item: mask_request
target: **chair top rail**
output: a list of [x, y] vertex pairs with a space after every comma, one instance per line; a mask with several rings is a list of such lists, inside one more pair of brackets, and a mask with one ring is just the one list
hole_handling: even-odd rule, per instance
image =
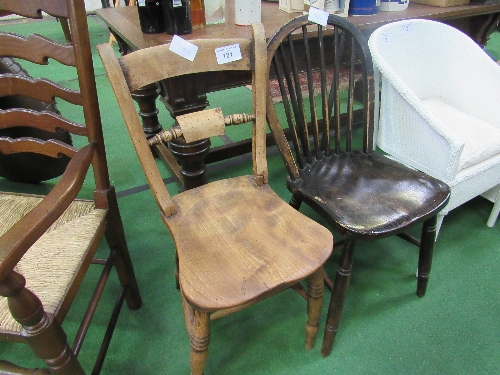
[[[190, 42], [198, 47], [196, 55], [193, 61], [191, 62], [170, 50], [171, 44], [167, 44], [144, 49], [126, 55], [120, 58], [120, 64], [124, 72], [130, 90], [135, 90], [150, 83], [177, 76], [211, 71], [234, 70], [250, 70], [254, 62], [248, 59], [242, 59], [228, 63], [221, 64], [217, 60], [215, 49], [222, 47], [237, 44], [241, 51], [241, 56], [248, 56], [249, 52], [253, 45], [249, 39], [225, 39], [223, 40], [195, 40]], [[168, 65], [164, 62], [168, 60]], [[148, 60], [148, 64], [143, 63]]]

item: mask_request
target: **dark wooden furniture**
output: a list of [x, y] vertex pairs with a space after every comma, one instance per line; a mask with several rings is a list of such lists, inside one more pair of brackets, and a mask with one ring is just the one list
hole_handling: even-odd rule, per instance
[[[21, 137], [15, 139], [0, 137], [0, 153], [5, 154], [37, 153], [48, 158], [71, 159], [59, 181], [47, 183], [45, 191], [51, 190], [46, 196], [0, 192], [0, 336], [3, 340], [26, 342], [37, 357], [44, 360], [47, 367], [36, 373], [73, 375], [85, 373], [77, 357], [105, 284], [114, 265], [117, 271], [121, 286], [115, 309], [112, 313], [93, 372], [99, 374], [124, 300], [132, 310], [141, 307], [141, 299], [128, 250], [114, 189], [110, 186], [92, 61], [84, 2], [79, 0], [26, 1], [0, 0], [0, 9], [29, 18], [42, 18], [41, 11], [69, 22], [73, 44], [59, 43], [39, 35], [22, 36], [0, 32], [0, 56], [8, 56], [43, 65], [60, 63], [74, 68], [80, 90], [71, 90], [45, 78], [34, 79], [21, 74], [0, 74], [0, 97], [18, 95], [50, 104], [65, 101], [82, 108], [85, 124], [80, 124], [53, 112], [22, 108], [12, 108], [0, 111], [0, 129], [31, 127], [51, 132], [61, 129], [70, 132], [82, 147], [78, 149], [60, 141]], [[61, 325], [91, 263], [103, 265], [102, 273], [71, 348]], [[74, 199], [80, 193], [90, 165], [93, 169], [95, 185], [88, 190], [91, 180], [87, 179], [84, 191], [93, 191], [93, 200]], [[26, 374], [35, 370], [22, 368], [2, 360], [0, 364], [0, 372]], [[104, 235], [109, 246], [109, 257], [105, 259], [92, 259]], [[39, 186], [25, 185], [22, 190], [35, 189]]]
[[[274, 105], [270, 91], [267, 96], [268, 122], [288, 171], [287, 187], [293, 195], [289, 204], [298, 210], [303, 201], [328, 220], [334, 229], [344, 237], [344, 244], [333, 286], [323, 344], [322, 353], [325, 357], [330, 353], [341, 315], [349, 284], [355, 245], [358, 240], [373, 240], [400, 233], [411, 225], [423, 222], [418, 269], [417, 296], [424, 297], [430, 272], [436, 232], [436, 213], [446, 205], [450, 194], [449, 187], [442, 182], [387, 158], [373, 150], [374, 81], [371, 57], [364, 37], [354, 25], [344, 18], [330, 15], [328, 23], [333, 26], [333, 38], [325, 38], [322, 27], [314, 24], [318, 37], [310, 40], [306, 29], [308, 25], [307, 16], [301, 16], [284, 25], [268, 42], [268, 64], [277, 76], [283, 104]], [[304, 72], [298, 69], [300, 52], [295, 46], [304, 47], [307, 58]], [[354, 128], [355, 110], [362, 113], [360, 130]], [[284, 128], [290, 128], [293, 152], [285, 136]], [[313, 49], [320, 52], [314, 56], [308, 52]], [[319, 71], [313, 71], [313, 66], [321, 66]], [[342, 117], [346, 125], [342, 126]]]
[[[54, 158], [32, 153], [32, 154], [20, 153], [22, 154], [0, 154], [0, 176], [11, 180], [30, 183], [35, 183], [48, 180], [59, 176], [63, 173], [67, 166], [70, 158]], [[52, 139], [57, 139], [71, 145], [72, 141], [71, 136], [66, 130], [59, 129], [55, 132], [49, 132], [31, 127], [15, 127], [15, 128], [0, 129], [0, 136], [13, 138], [26, 137], [32, 137], [45, 140]], [[10, 95], [8, 96], [0, 97], [0, 110], [15, 108], [31, 109], [39, 112], [46, 111], [57, 112], [57, 107], [53, 104], [49, 104], [42, 101], [19, 95]], [[9, 57], [0, 57], [0, 74], [4, 74], [8, 73], [26, 77], [31, 77], [27, 71], [23, 68], [19, 62]], [[39, 167], [43, 164], [43, 168]]]
[[[307, 304], [306, 347], [312, 348], [317, 333], [323, 294], [323, 264], [331, 254], [333, 243], [332, 235], [328, 230], [296, 211], [273, 192], [267, 183], [265, 97], [266, 85], [266, 46], [262, 24], [255, 24], [253, 38], [231, 38], [195, 41], [200, 49], [192, 63], [168, 50], [170, 45], [163, 45], [131, 53], [118, 59], [108, 44], [99, 45], [98, 49], [115, 93], [130, 135], [164, 223], [173, 237], [176, 247], [180, 288], [188, 332], [191, 338], [191, 375], [201, 375], [205, 366], [210, 336], [210, 321], [242, 309], [295, 285], [304, 278], [308, 278]], [[178, 194], [171, 198], [166, 189], [144, 133], [130, 93], [139, 87], [168, 78], [205, 71], [210, 72], [225, 71], [229, 73], [241, 70], [251, 71], [253, 79], [253, 115], [222, 117], [218, 110], [208, 110], [178, 117], [178, 125], [162, 134], [164, 141], [175, 138], [186, 142], [223, 133], [225, 124], [238, 123], [235, 118], [252, 121], [253, 157], [253, 175], [220, 180]], [[243, 59], [224, 64], [216, 63], [215, 48], [238, 43]]]
[[[139, 104], [143, 120], [144, 131], [149, 137], [162, 130], [157, 115], [158, 111], [155, 104], [158, 95], [173, 116], [203, 109], [208, 105], [207, 93], [227, 88], [241, 86], [250, 82], [250, 76], [244, 72], [234, 72], [230, 74], [211, 74], [201, 73], [161, 82], [159, 88], [156, 83], [140, 89], [133, 95]], [[373, 16], [356, 16], [347, 18], [352, 22], [367, 36], [379, 26], [399, 19], [422, 18], [439, 20], [453, 25], [461, 29], [483, 44], [498, 22], [500, 15], [500, 4], [486, 5], [471, 5], [443, 8], [411, 3], [407, 10], [396, 12], [382, 12]], [[205, 165], [250, 152], [251, 148], [250, 140], [237, 142], [211, 149], [208, 140], [201, 140], [195, 144], [187, 145], [179, 145], [175, 141], [170, 144], [175, 160], [171, 153], [161, 155], [167, 160], [167, 166], [173, 167], [172, 174], [182, 186], [182, 189], [199, 186], [204, 183]], [[145, 34], [141, 32], [136, 9], [132, 7], [105, 8], [96, 12], [114, 34], [123, 53], [170, 42], [172, 36], [165, 34]], [[222, 25], [212, 25], [203, 29], [194, 30], [192, 34], [182, 36], [188, 40], [214, 38], [225, 39], [234, 37], [243, 38], [250, 38], [250, 28], [246, 26], [238, 26], [234, 24], [234, 1], [226, 0], [226, 23]], [[270, 38], [280, 26], [299, 14], [280, 11], [277, 3], [262, 1], [262, 22], [265, 28], [266, 39]], [[272, 144], [272, 139], [268, 138], [268, 145]], [[178, 168], [175, 159], [181, 164]]]

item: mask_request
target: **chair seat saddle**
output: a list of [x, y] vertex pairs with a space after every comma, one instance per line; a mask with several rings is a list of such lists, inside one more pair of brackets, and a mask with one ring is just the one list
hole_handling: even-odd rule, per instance
[[298, 180], [287, 179], [288, 188], [305, 202], [322, 211], [338, 225], [343, 233], [347, 232], [356, 233], [360, 239], [383, 235], [390, 235], [401, 230], [415, 222], [432, 215], [443, 206], [449, 193], [449, 187], [439, 180], [430, 177], [414, 169], [402, 167], [402, 165], [378, 153], [365, 154], [359, 150], [355, 150], [350, 153], [343, 152], [338, 155], [333, 155], [318, 163], [309, 164], [300, 172], [302, 176]]
[[[96, 230], [102, 225], [106, 214], [105, 210], [95, 208], [93, 201], [76, 200], [72, 203], [65, 212], [51, 227], [30, 249], [14, 269], [26, 277], [26, 287], [36, 294], [40, 299], [47, 313], [56, 315], [64, 300], [85, 255], [95, 237]], [[0, 193], [0, 236], [4, 233], [38, 204], [44, 198], [39, 196]], [[0, 333], [18, 336], [21, 331], [21, 325], [12, 317], [5, 297], [0, 297]]]
[[[331, 236], [330, 232], [305, 216], [300, 215], [267, 186], [257, 187], [253, 176], [243, 176], [217, 181], [175, 196], [173, 199], [180, 211], [166, 222], [176, 242], [179, 261], [180, 284], [187, 300], [193, 305], [202, 310], [211, 311], [235, 307], [268, 293], [283, 290], [305, 278], [321, 266], [331, 254]], [[315, 243], [305, 246], [299, 239], [308, 238]], [[255, 233], [265, 233], [265, 236], [256, 236]], [[196, 216], [196, 221], [189, 220]], [[190, 215], [190, 210], [196, 214]]]

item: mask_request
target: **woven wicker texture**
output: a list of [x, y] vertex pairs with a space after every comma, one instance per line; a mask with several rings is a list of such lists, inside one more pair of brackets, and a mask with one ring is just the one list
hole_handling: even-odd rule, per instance
[[[106, 211], [95, 208], [92, 201], [74, 201], [65, 212], [29, 250], [14, 269], [26, 278], [26, 287], [31, 290], [40, 298], [47, 313], [55, 314], [66, 294], [68, 288], [79, 267], [84, 254], [87, 250], [97, 228], [105, 217]], [[39, 203], [43, 197], [0, 193], [0, 236], [4, 233]], [[0, 331], [15, 333], [20, 333], [21, 326], [11, 317], [6, 298], [0, 296]]]
[[[450, 202], [438, 216], [438, 226], [449, 211], [493, 188], [489, 198], [495, 201], [500, 185], [500, 139], [495, 139], [499, 132], [487, 131], [492, 127], [500, 130], [500, 67], [471, 39], [457, 29], [439, 22], [424, 20], [406, 20], [385, 25], [376, 30], [370, 37], [369, 44], [375, 66], [382, 74], [382, 93], [380, 105], [380, 117], [377, 132], [377, 146], [398, 160], [444, 181], [452, 188]], [[491, 227], [495, 222], [500, 204], [496, 204], [487, 222]], [[439, 109], [428, 105], [429, 100], [438, 100], [444, 104]], [[455, 121], [442, 117], [451, 112], [445, 106], [453, 107]], [[461, 132], [454, 128], [458, 118], [462, 125]], [[486, 145], [491, 148], [486, 153]], [[485, 123], [490, 126], [477, 126]]]

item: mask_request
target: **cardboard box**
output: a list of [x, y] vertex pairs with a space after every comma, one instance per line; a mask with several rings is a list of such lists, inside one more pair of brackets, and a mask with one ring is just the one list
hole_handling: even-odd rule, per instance
[[279, 9], [286, 12], [290, 13], [295, 12], [302, 12], [304, 9], [304, 0], [279, 0]]
[[446, 7], [469, 4], [470, 0], [409, 0], [411, 1], [409, 2], [429, 5], [442, 7]]

